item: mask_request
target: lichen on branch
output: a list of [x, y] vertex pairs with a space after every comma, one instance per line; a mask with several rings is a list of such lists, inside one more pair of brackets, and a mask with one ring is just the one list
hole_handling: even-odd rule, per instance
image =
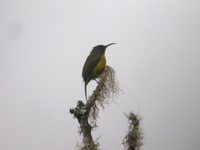
[[142, 128], [141, 129], [140, 124], [141, 118], [137, 115], [133, 113], [128, 113], [130, 114], [125, 116], [127, 117], [129, 122], [129, 126], [128, 131], [125, 137], [124, 138], [123, 143], [125, 147], [126, 150], [140, 150], [143, 143], [142, 142], [143, 137]]
[[101, 75], [100, 73], [98, 84], [95, 90], [94, 90], [92, 95], [90, 96], [86, 105], [90, 108], [89, 111], [90, 109], [89, 115], [90, 113], [90, 119], [94, 121], [95, 121], [98, 115], [99, 106], [103, 108], [105, 107], [105, 104], [109, 104], [110, 100], [110, 99], [114, 99], [118, 95], [120, 90], [118, 84], [118, 82], [115, 76], [115, 72], [114, 69], [108, 66], [107, 65]]
[[115, 70], [108, 66], [106, 66], [103, 72], [99, 75], [99, 79], [98, 84], [96, 88], [85, 104], [81, 101], [77, 101], [77, 105], [74, 109], [70, 109], [70, 113], [77, 119], [80, 125], [80, 132], [83, 136], [83, 146], [79, 149], [84, 150], [97, 150], [99, 145], [98, 142], [94, 142], [91, 132], [94, 127], [96, 127], [96, 120], [98, 115], [99, 107], [99, 106], [103, 108], [105, 107], [105, 104], [109, 104], [109, 99], [117, 96], [119, 92], [118, 82], [115, 77]]

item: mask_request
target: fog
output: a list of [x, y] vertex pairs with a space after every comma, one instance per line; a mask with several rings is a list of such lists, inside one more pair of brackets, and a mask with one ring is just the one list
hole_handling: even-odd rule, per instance
[[[200, 146], [200, 112], [199, 108], [200, 92], [200, 9], [199, 11], [200, 1], [194, 0], [99, 0], [77, 0], [73, 1], [65, 0], [36, 0], [32, 1], [28, 0], [0, 0], [0, 127], [0, 149], [5, 150], [75, 150], [77, 143], [81, 142], [77, 121], [69, 113], [69, 109], [75, 107], [78, 100], [84, 100], [84, 87], [81, 75], [84, 61], [94, 46], [101, 44], [117, 43], [116, 45], [110, 46], [106, 52], [107, 64], [115, 69], [117, 78], [123, 91], [113, 103], [100, 110], [98, 121], [98, 127], [94, 132], [94, 139], [99, 138], [102, 150], [123, 150], [122, 142], [128, 128], [128, 122], [124, 114], [131, 111], [138, 114], [142, 117], [141, 127], [143, 128], [144, 137], [142, 150], [197, 150]], [[90, 95], [97, 82], [91, 82], [88, 86], [88, 95]]]

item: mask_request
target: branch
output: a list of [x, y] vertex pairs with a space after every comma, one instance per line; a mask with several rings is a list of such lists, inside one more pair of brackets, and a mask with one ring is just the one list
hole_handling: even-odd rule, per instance
[[140, 150], [140, 148], [142, 145], [142, 138], [143, 140], [142, 130], [139, 125], [140, 125], [140, 120], [141, 120], [138, 116], [133, 113], [128, 114], [130, 115], [126, 115], [129, 121], [129, 129], [127, 134], [124, 139], [123, 143], [125, 147], [126, 150]]
[[96, 119], [98, 115], [98, 110], [99, 110], [98, 106], [104, 107], [104, 105], [109, 103], [108, 99], [117, 96], [117, 95], [119, 91], [118, 83], [115, 79], [115, 74], [114, 70], [110, 67], [106, 66], [104, 70], [99, 77], [99, 81], [97, 86], [88, 100], [85, 105], [82, 101], [78, 101], [77, 104], [76, 108], [72, 109], [70, 109], [70, 113], [76, 118], [77, 118], [80, 125], [80, 132], [83, 136], [83, 146], [80, 150], [97, 150], [99, 145], [99, 144], [94, 142], [91, 132], [94, 127], [96, 127]]

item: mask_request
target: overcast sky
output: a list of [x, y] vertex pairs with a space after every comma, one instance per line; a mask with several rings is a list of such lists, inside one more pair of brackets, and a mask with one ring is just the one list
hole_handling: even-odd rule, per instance
[[[124, 92], [112, 103], [100, 112], [98, 120], [99, 127], [94, 133], [94, 140], [100, 136], [101, 150], [123, 150], [122, 141], [128, 127], [128, 123], [123, 113], [136, 112], [143, 118], [142, 127], [144, 131], [144, 145], [141, 150], [197, 150], [200, 146], [200, 63], [200, 0], [194, 0], [67, 0], [0, 0], [0, 129], [0, 150], [75, 150], [77, 143], [81, 141], [78, 132], [78, 122], [68, 113], [70, 108], [73, 108], [78, 100], [84, 100], [84, 89], [81, 74], [84, 61], [93, 47], [99, 44], [108, 44], [114, 42], [118, 44], [109, 47], [106, 53], [108, 65], [115, 69], [117, 77], [120, 83], [120, 87]], [[91, 82], [88, 86], [90, 94], [95, 86], [95, 82]]]

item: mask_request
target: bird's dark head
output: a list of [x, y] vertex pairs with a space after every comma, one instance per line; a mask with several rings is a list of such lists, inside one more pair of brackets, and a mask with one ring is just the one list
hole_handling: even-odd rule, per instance
[[117, 43], [110, 43], [112, 44], [104, 45], [98, 45], [94, 47], [93, 48], [94, 51], [97, 51], [101, 53], [104, 53], [107, 47], [112, 45]]

